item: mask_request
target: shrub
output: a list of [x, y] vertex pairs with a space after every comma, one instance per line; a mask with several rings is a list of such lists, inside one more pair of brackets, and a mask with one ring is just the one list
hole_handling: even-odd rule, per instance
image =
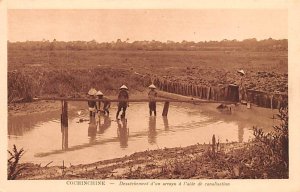
[[275, 167], [276, 165], [280, 165], [281, 168], [283, 164], [285, 168], [288, 168], [289, 161], [288, 148], [288, 107], [283, 107], [279, 109], [279, 114], [276, 116], [280, 119], [281, 123], [279, 126], [273, 126], [274, 129], [275, 130], [269, 133], [265, 133], [261, 130], [263, 129], [254, 128], [254, 132], [255, 140], [256, 142], [257, 140], [261, 147], [260, 149], [265, 151], [264, 152], [260, 154], [265, 154], [264, 157], [260, 157], [266, 160], [264, 161], [267, 165]]

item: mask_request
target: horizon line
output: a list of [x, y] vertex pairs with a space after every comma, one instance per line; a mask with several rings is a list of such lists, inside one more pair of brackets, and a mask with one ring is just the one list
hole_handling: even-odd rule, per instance
[[128, 43], [141, 42], [145, 41], [152, 42], [152, 41], [164, 43], [171, 42], [178, 43], [182, 43], [183, 41], [196, 43], [205, 42], [215, 42], [230, 41], [234, 41], [241, 42], [246, 40], [255, 39], [258, 41], [269, 40], [269, 39], [277, 41], [282, 40], [288, 40], [288, 38], [280, 38], [276, 39], [271, 37], [268, 38], [258, 39], [254, 37], [252, 38], [246, 38], [241, 40], [235, 39], [227, 39], [227, 38], [220, 40], [209, 40], [195, 41], [191, 41], [185, 40], [179, 41], [169, 40], [163, 41], [152, 39], [154, 40], [138, 40], [132, 41], [126, 40], [128, 39], [123, 40], [120, 38], [117, 39], [112, 41], [103, 41], [101, 42], [94, 39], [88, 40], [67, 40], [69, 41], [62, 40], [58, 40], [55, 38], [52, 40], [47, 39], [37, 40], [16, 41], [12, 41], [8, 39], [7, 40], [8, 43], [17, 43], [36, 42], [54, 42], [54, 40], [57, 42], [67, 42], [65, 43], [72, 42], [89, 42], [94, 41], [97, 43], [115, 43], [119, 40], [121, 40], [122, 43]]

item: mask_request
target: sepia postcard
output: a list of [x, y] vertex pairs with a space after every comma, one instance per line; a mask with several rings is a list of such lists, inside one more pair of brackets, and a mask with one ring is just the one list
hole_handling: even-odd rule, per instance
[[255, 1], [195, 0], [153, 1], [121, 0], [86, 1], [80, 0], [68, 1], [0, 0], [1, 36], [1, 121], [0, 192], [29, 191], [84, 191], [88, 192], [107, 191], [285, 191], [293, 192], [300, 191], [298, 163], [300, 159], [298, 143], [299, 133], [297, 116], [299, 103], [299, 45], [300, 0], [261, 0]]

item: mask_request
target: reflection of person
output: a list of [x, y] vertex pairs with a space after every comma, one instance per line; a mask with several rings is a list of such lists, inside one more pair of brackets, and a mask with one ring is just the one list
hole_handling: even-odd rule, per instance
[[117, 121], [118, 125], [118, 130], [117, 132], [120, 143], [121, 148], [126, 148], [128, 146], [128, 142], [129, 130], [127, 127], [127, 119], [122, 119], [120, 124], [120, 121]]
[[90, 116], [90, 120], [88, 130], [88, 136], [90, 137], [90, 141], [91, 143], [95, 141], [96, 140], [96, 136], [97, 128], [96, 121], [95, 117], [92, 116], [91, 118]]
[[245, 125], [243, 122], [238, 122], [238, 142], [243, 142], [244, 131]]
[[149, 124], [148, 139], [148, 143], [151, 144], [155, 144], [156, 142], [156, 134], [157, 136], [156, 129], [156, 118], [154, 117], [149, 117]]
[[125, 118], [125, 116], [126, 110], [129, 105], [127, 100], [129, 99], [128, 88], [124, 85], [123, 84], [120, 88], [120, 89], [118, 97], [119, 100], [126, 100], [124, 101], [120, 101], [118, 104], [118, 110], [116, 115], [116, 119], [118, 119], [120, 111], [123, 110], [122, 115], [121, 113], [121, 118]]
[[[90, 117], [92, 116], [95, 117], [95, 113], [97, 112], [97, 106], [96, 101], [88, 101], [88, 105], [89, 109]], [[95, 96], [97, 92], [94, 88], [91, 88], [88, 93], [89, 97], [89, 99], [95, 99]]]
[[169, 129], [169, 125], [167, 116], [163, 116], [163, 122], [165, 130], [166, 131], [170, 130]]
[[106, 116], [102, 117], [104, 118], [104, 121], [102, 125], [101, 122], [101, 116], [99, 116], [99, 133], [102, 134], [103, 134], [105, 130], [109, 128], [111, 125], [111, 121], [110, 117]]
[[155, 90], [156, 88], [154, 84], [152, 84], [149, 86], [150, 90], [148, 94], [149, 100], [150, 100], [149, 102], [149, 106], [150, 116], [152, 115], [152, 111], [154, 111], [154, 116], [156, 116], [156, 102], [155, 100], [157, 96], [157, 92]]

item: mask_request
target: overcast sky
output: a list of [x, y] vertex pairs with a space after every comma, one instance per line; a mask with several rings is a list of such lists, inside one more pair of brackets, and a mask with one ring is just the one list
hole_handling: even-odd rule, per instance
[[94, 39], [99, 42], [110, 42], [119, 39], [125, 40], [128, 38], [130, 42], [137, 40], [152, 40], [165, 41], [169, 40], [181, 42], [183, 40], [199, 42], [198, 41], [232, 39], [242, 40], [248, 38], [266, 39], [270, 37], [276, 39], [288, 38], [288, 18], [287, 10], [269, 9], [246, 10], [222, 9], [217, 10], [8, 10], [8, 40], [12, 41], [41, 40], [45, 39], [52, 41], [54, 38], [60, 41], [65, 41], [82, 40], [89, 41]]

